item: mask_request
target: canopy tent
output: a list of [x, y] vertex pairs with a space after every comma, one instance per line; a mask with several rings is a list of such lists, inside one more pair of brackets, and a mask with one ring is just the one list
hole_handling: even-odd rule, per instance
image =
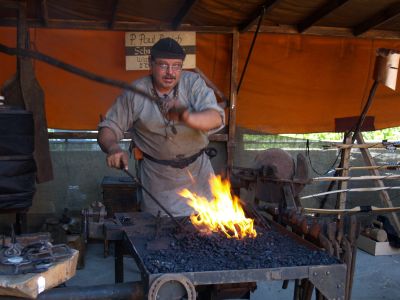
[[[62, 1], [48, 0], [44, 1], [28, 1], [27, 9], [31, 48], [83, 69], [105, 76], [129, 82], [147, 73], [142, 71], [125, 71], [124, 31], [147, 30], [190, 30], [197, 31], [196, 49], [197, 65], [209, 79], [228, 96], [232, 94], [231, 76], [232, 34], [238, 30], [254, 30], [261, 11], [264, 16], [237, 100], [236, 125], [246, 128], [269, 133], [297, 133], [335, 131], [335, 119], [359, 116], [372, 84], [372, 76], [376, 49], [382, 47], [400, 50], [400, 18], [395, 18], [400, 10], [397, 1], [302, 1], [301, 5], [296, 1], [245, 1], [211, 0], [185, 1], [181, 0], [148, 2], [138, 1]], [[121, 90], [82, 78], [36, 60], [35, 65], [36, 76], [45, 91], [47, 120], [49, 128], [95, 130], [100, 115], [104, 114]], [[380, 85], [369, 113], [375, 119], [374, 126], [378, 129], [400, 125], [400, 118], [396, 115], [400, 105], [399, 93]], [[0, 13], [0, 43], [14, 48], [16, 44], [16, 18], [12, 0], [0, 0], [0, 5], [4, 6]], [[241, 74], [253, 37], [253, 32], [239, 34], [238, 75]], [[16, 58], [0, 53], [1, 68], [0, 85], [15, 73]]]

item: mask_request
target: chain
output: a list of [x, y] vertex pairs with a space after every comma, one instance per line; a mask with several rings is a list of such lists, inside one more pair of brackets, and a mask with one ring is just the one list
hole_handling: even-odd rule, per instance
[[173, 104], [178, 97], [179, 88], [179, 84], [178, 84], [174, 87], [173, 94], [173, 98], [164, 99], [158, 95], [154, 85], [154, 81], [152, 78], [152, 87], [151, 91], [152, 95], [156, 98], [155, 102], [163, 118], [163, 119], [165, 126], [165, 137], [169, 139], [168, 135], [167, 128], [170, 127], [173, 134], [175, 135], [177, 134], [177, 130], [176, 128], [173, 119], [171, 123], [171, 121], [168, 117], [168, 113], [171, 108], [171, 104]]

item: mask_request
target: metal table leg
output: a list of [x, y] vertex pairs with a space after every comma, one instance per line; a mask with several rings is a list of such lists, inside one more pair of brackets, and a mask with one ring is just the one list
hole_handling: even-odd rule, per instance
[[123, 283], [124, 281], [124, 272], [123, 259], [124, 249], [123, 240], [116, 240], [115, 243], [115, 283]]

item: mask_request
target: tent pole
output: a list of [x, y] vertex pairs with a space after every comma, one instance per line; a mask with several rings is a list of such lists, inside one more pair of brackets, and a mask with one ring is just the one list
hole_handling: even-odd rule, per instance
[[239, 31], [234, 31], [232, 35], [231, 69], [230, 88], [229, 118], [229, 128], [227, 148], [227, 178], [231, 178], [230, 177], [232, 171], [233, 163], [233, 157], [235, 146], [236, 119], [236, 112], [237, 90], [237, 84], [238, 62], [239, 38]]

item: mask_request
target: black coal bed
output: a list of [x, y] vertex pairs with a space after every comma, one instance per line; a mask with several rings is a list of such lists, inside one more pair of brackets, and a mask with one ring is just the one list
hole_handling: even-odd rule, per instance
[[273, 223], [270, 228], [256, 226], [257, 238], [229, 239], [222, 235], [217, 233], [210, 235], [201, 234], [190, 224], [190, 220], [186, 219], [179, 220], [182, 226], [178, 226], [168, 218], [159, 219], [144, 213], [116, 213], [117, 220], [124, 232], [124, 243], [129, 249], [141, 270], [143, 279], [146, 285], [151, 286], [152, 282], [164, 274], [178, 274], [185, 277], [194, 285], [238, 283], [272, 280], [284, 280], [308, 278], [327, 298], [344, 298], [346, 266], [312, 244], [305, 241], [277, 224]]

